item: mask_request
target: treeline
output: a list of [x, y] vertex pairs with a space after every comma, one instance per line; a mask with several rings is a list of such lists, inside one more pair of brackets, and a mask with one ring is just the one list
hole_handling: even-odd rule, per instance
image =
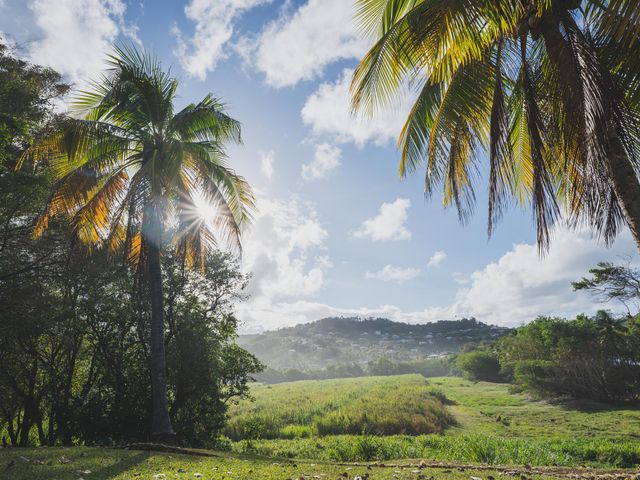
[[268, 368], [255, 376], [257, 381], [270, 384], [304, 380], [320, 380], [340, 378], [351, 378], [369, 376], [389, 376], [407, 374], [420, 374], [427, 377], [447, 376], [457, 371], [451, 355], [446, 357], [418, 359], [410, 361], [394, 361], [385, 357], [381, 357], [362, 366], [356, 363], [330, 365], [323, 369], [310, 370], [290, 369], [280, 370], [272, 368]]
[[[0, 44], [0, 315], [0, 435], [4, 445], [104, 444], [148, 439], [151, 413], [150, 372], [150, 307], [145, 282], [141, 282], [135, 269], [101, 249], [91, 251], [73, 240], [72, 227], [65, 219], [51, 221], [45, 234], [37, 240], [33, 237], [33, 223], [51, 192], [53, 182], [47, 164], [27, 165], [18, 172], [14, 169], [25, 148], [54, 127], [59, 120], [51, 105], [69, 90], [56, 72], [19, 61]], [[263, 368], [258, 359], [235, 344], [237, 323], [230, 306], [240, 297], [247, 280], [232, 257], [224, 254], [209, 255], [202, 271], [188, 272], [172, 254], [163, 256], [165, 331], [169, 408], [181, 442], [193, 445], [208, 445], [222, 427], [227, 404], [232, 398], [246, 395], [250, 376]]]
[[548, 317], [541, 317], [493, 343], [459, 355], [455, 364], [472, 380], [503, 381], [513, 383], [515, 388], [544, 398], [557, 397], [567, 397], [592, 400], [609, 403], [635, 403], [640, 401], [640, 316], [616, 318], [603, 310], [593, 317], [581, 315], [571, 320]]

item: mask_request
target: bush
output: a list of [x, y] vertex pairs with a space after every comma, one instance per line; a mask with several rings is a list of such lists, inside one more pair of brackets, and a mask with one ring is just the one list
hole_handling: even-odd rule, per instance
[[500, 370], [500, 363], [495, 353], [483, 350], [477, 350], [460, 354], [456, 359], [456, 366], [464, 373], [465, 377], [473, 381], [501, 381]]

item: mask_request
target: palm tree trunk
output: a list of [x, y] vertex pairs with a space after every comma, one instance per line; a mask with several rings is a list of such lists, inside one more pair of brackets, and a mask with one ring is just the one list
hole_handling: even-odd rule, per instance
[[608, 157], [612, 182], [614, 191], [621, 205], [625, 220], [635, 241], [638, 250], [640, 250], [640, 182], [631, 162], [618, 139], [615, 139]]
[[164, 340], [164, 316], [162, 278], [160, 257], [161, 241], [161, 233], [162, 229], [158, 211], [155, 205], [150, 205], [145, 212], [145, 223], [143, 227], [143, 232], [146, 248], [150, 300], [151, 304], [151, 372], [152, 402], [152, 415], [151, 440], [157, 442], [171, 444], [175, 442], [175, 434], [173, 430], [169, 414], [167, 394], [166, 363]]

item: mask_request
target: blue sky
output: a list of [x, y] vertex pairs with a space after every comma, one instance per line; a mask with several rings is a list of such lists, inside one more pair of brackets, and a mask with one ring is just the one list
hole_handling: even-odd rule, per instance
[[115, 41], [133, 41], [153, 50], [181, 81], [179, 103], [195, 102], [211, 91], [225, 102], [231, 114], [243, 123], [244, 145], [230, 150], [232, 165], [256, 187], [259, 212], [244, 241], [243, 269], [254, 274], [249, 289], [252, 298], [237, 308], [245, 332], [314, 320], [329, 315], [379, 315], [413, 323], [473, 315], [482, 321], [513, 326], [534, 318], [538, 314], [591, 312], [599, 306], [586, 296], [573, 293], [569, 284], [599, 260], [619, 260], [622, 255], [635, 255], [635, 248], [626, 232], [610, 250], [591, 240], [588, 232], [557, 229], [550, 253], [541, 260], [535, 246], [530, 211], [512, 207], [491, 239], [486, 234], [486, 186], [478, 181], [476, 213], [467, 226], [460, 226], [455, 211], [444, 209], [438, 192], [428, 202], [423, 195], [423, 171], [402, 182], [398, 179], [395, 143], [403, 115], [412, 100], [409, 91], [396, 108], [370, 120], [349, 117], [347, 89], [351, 71], [370, 43], [359, 35], [352, 21], [353, 7], [348, 0], [133, 0], [0, 0], [0, 31], [7, 42], [14, 44], [20, 55], [55, 68], [80, 87], [100, 72], [104, 55]]

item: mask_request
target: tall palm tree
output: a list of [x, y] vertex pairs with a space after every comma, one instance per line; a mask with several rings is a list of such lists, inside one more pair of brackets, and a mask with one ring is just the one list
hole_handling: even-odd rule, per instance
[[[222, 242], [239, 247], [240, 230], [249, 220], [254, 201], [249, 184], [225, 164], [225, 143], [241, 141], [239, 123], [224, 113], [223, 105], [210, 95], [176, 113], [173, 106], [178, 82], [162, 70], [157, 58], [126, 45], [109, 57], [109, 68], [104, 76], [76, 98], [73, 104], [74, 116], [67, 119], [59, 130], [41, 141], [26, 153], [38, 159], [46, 159], [56, 179], [53, 192], [36, 224], [35, 235], [41, 235], [54, 215], [70, 215], [72, 227], [80, 240], [89, 245], [107, 244], [114, 252], [121, 251], [147, 281], [151, 314], [150, 348], [151, 352], [152, 417], [151, 434], [154, 440], [172, 441], [174, 433], [169, 416], [166, 377], [161, 259], [162, 248], [171, 240], [187, 267], [202, 266], [207, 250]], [[210, 222], [199, 213], [198, 206], [204, 197], [218, 212]], [[178, 232], [166, 239], [169, 231]]]
[[[357, 18], [363, 30], [375, 38], [375, 43], [356, 69], [352, 84], [353, 108], [370, 114], [393, 101], [407, 88], [418, 94], [399, 137], [401, 177], [426, 164], [425, 190], [430, 195], [438, 184], [443, 183], [445, 205], [455, 204], [462, 222], [466, 220], [475, 203], [474, 185], [480, 172], [488, 174], [488, 225], [489, 235], [510, 202], [533, 205], [539, 247], [544, 250], [549, 244], [549, 228], [564, 212], [573, 225], [586, 222], [607, 244], [613, 241], [622, 224], [627, 223], [640, 249], [640, 184], [637, 173], [640, 162], [640, 2], [627, 0], [358, 0]], [[483, 153], [488, 155], [488, 167], [479, 164]]]

